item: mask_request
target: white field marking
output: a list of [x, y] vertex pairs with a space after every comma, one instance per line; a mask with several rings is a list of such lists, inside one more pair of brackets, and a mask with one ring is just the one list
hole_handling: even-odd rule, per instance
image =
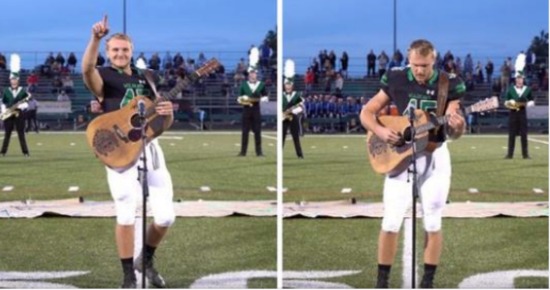
[[235, 143], [234, 145], [237, 147], [241, 146], [240, 145], [240, 143]]
[[350, 193], [352, 192], [352, 188], [342, 188], [341, 193], [343, 194]]
[[268, 146], [273, 147], [275, 145], [273, 143], [269, 143]]
[[162, 139], [178, 140], [183, 140], [184, 137], [178, 136], [160, 136], [157, 138]]
[[79, 186], [70, 186], [68, 189], [69, 192], [75, 192], [79, 191]]
[[320, 281], [298, 280], [283, 280], [283, 288], [288, 289], [344, 289], [352, 289], [349, 285], [341, 283], [329, 282]]
[[201, 186], [200, 189], [200, 191], [204, 192], [208, 192], [212, 190], [211, 189], [209, 186]]
[[39, 142], [35, 145], [40, 146], [44, 145], [43, 144]]
[[[403, 279], [401, 288], [407, 289], [411, 289], [411, 279], [412, 279], [411, 275], [412, 267], [411, 269], [412, 259], [412, 218], [405, 218], [404, 223], [404, 229], [403, 254], [402, 252], [403, 257], [402, 278]], [[418, 268], [415, 263], [415, 270], [416, 284], [418, 284]]]
[[349, 146], [345, 145], [341, 148], [346, 149], [348, 149], [348, 147]]
[[545, 192], [541, 189], [539, 188], [533, 188], [533, 192], [537, 194], [541, 194]]
[[276, 187], [271, 186], [267, 186], [266, 189], [270, 192], [276, 192]]
[[478, 189], [476, 188], [469, 188], [468, 191], [470, 193], [479, 193]]
[[208, 289], [209, 288], [225, 288], [242, 289], [247, 288], [247, 283], [249, 279], [256, 278], [277, 278], [277, 271], [255, 270], [249, 271], [229, 272], [218, 274], [212, 274], [201, 278], [193, 282], [190, 286], [190, 288]]
[[502, 146], [502, 149], [507, 149], [509, 147], [505, 146]]
[[277, 140], [276, 136], [274, 136], [262, 134], [261, 136], [264, 138], [273, 140]]
[[548, 270], [510, 270], [508, 271], [499, 271], [493, 272], [474, 275], [467, 278], [463, 280], [459, 283], [458, 288], [462, 288], [479, 289], [483, 288], [500, 289], [508, 289], [515, 288], [514, 281], [516, 278], [523, 277], [544, 277], [548, 278], [549, 274]]
[[538, 146], [533, 147], [537, 150], [539, 150], [541, 148]]
[[209, 146], [209, 144], [207, 143], [203, 143], [203, 146]]
[[72, 142], [68, 145], [73, 146], [77, 145], [75, 144], [77, 143]]
[[472, 146], [471, 149], [476, 149], [476, 147], [474, 146]]
[[282, 191], [284, 193], [288, 191], [288, 188], [283, 188]]
[[72, 285], [44, 282], [39, 280], [56, 279], [85, 275], [91, 272], [87, 271], [73, 271], [51, 272], [0, 272], [0, 288], [17, 289], [25, 288], [54, 289], [66, 289], [77, 288]]
[[548, 141], [544, 141], [532, 138], [528, 138], [528, 140], [532, 142], [539, 143], [547, 145], [549, 145], [549, 142]]
[[168, 145], [172, 146], [175, 146], [175, 143], [171, 143]]
[[3, 191], [12, 191], [14, 188], [15, 187], [10, 185], [8, 186], [4, 186], [2, 190]]
[[318, 147], [314, 146], [311, 146], [311, 149], [316, 149]]

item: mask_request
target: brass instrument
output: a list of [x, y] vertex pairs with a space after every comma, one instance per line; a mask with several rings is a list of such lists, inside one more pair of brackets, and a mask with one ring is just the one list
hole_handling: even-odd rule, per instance
[[[245, 106], [249, 106], [252, 107], [254, 103], [256, 103], [260, 101], [260, 99], [258, 98], [252, 98], [245, 96], [240, 96], [237, 98], [237, 102], [241, 105]], [[243, 98], [246, 97], [248, 98]]]
[[5, 120], [10, 117], [12, 116], [16, 116], [17, 117], [21, 111], [21, 110], [18, 109], [18, 106], [28, 101], [32, 96], [29, 94], [28, 96], [21, 100], [17, 102], [8, 108], [1, 114], [0, 115], [1, 120]]
[[524, 102], [517, 102], [513, 100], [507, 100], [509, 101], [505, 101], [504, 106], [505, 104], [505, 107], [511, 110], [519, 111], [522, 108], [526, 106], [526, 103]]
[[283, 112], [283, 121], [288, 120], [288, 121], [292, 121], [294, 114], [291, 112], [295, 109], [302, 106], [300, 105], [302, 104], [301, 102], [287, 109]]

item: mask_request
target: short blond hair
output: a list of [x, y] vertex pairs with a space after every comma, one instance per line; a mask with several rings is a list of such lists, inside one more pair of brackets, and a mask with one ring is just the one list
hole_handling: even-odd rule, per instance
[[109, 42], [113, 39], [125, 40], [129, 42], [132, 49], [133, 51], [133, 43], [131, 39], [128, 35], [121, 33], [116, 33], [112, 35], [106, 40], [106, 50], [110, 49], [109, 48]]
[[415, 51], [422, 56], [429, 56], [431, 53], [435, 58], [436, 56], [436, 51], [432, 43], [427, 40], [423, 39], [419, 39], [412, 42], [408, 50], [409, 53], [413, 51]]

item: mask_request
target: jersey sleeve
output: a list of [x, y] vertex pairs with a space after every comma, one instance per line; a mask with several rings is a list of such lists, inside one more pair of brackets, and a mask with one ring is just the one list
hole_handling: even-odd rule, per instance
[[390, 99], [393, 99], [390, 89], [390, 84], [392, 83], [393, 79], [393, 72], [390, 68], [390, 70], [387, 70], [380, 80], [380, 88], [386, 95], [390, 97]]

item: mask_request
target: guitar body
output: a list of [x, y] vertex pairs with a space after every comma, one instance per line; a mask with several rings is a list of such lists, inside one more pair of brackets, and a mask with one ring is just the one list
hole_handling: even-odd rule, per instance
[[[378, 120], [380, 124], [397, 132], [407, 140], [396, 146], [386, 143], [371, 131], [367, 132], [367, 147], [369, 160], [375, 172], [382, 174], [394, 175], [402, 171], [408, 167], [411, 159], [413, 142], [410, 142], [410, 122], [408, 117], [404, 116], [380, 116]], [[415, 137], [416, 149], [417, 153], [428, 150], [432, 152], [435, 148], [435, 144], [429, 141], [429, 131], [418, 133]], [[428, 123], [431, 117], [427, 112], [420, 110], [415, 110], [415, 120], [413, 123], [415, 127]]]
[[146, 129], [145, 133], [147, 142], [160, 135], [172, 125], [173, 119], [172, 115], [164, 116], [158, 115], [155, 110], [155, 103], [146, 97], [142, 96], [137, 96], [121, 109], [100, 115], [90, 122], [87, 128], [86, 135], [88, 143], [98, 158], [107, 166], [111, 168], [123, 170], [128, 169], [136, 163], [141, 153], [141, 149], [143, 141], [141, 135], [141, 123], [137, 107], [141, 99], [145, 104], [145, 119]]

